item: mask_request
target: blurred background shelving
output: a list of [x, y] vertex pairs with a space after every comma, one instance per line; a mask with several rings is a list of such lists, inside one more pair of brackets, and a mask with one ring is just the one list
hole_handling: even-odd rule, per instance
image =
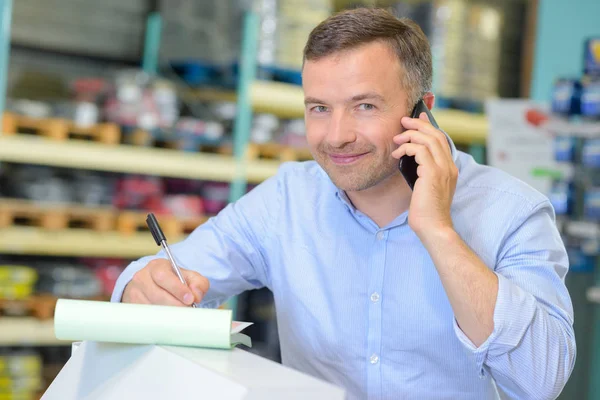
[[[0, 135], [0, 160], [13, 163], [31, 164], [91, 170], [162, 176], [174, 178], [197, 179], [212, 181], [232, 181], [236, 176], [236, 160], [231, 156], [213, 154], [183, 153], [177, 150], [148, 148], [122, 145], [114, 146], [75, 140], [59, 141], [47, 140], [27, 135]], [[249, 182], [258, 183], [276, 174], [279, 163], [271, 160], [254, 160], [245, 164], [245, 174]]]
[[[557, 4], [535, 0], [220, 0], [0, 0], [0, 77], [0, 111], [2, 126], [0, 137], [0, 361], [13, 360], [30, 363], [29, 376], [39, 379], [38, 392], [49, 383], [69, 356], [69, 344], [54, 339], [51, 304], [58, 297], [107, 299], [121, 270], [132, 260], [158, 251], [138, 216], [152, 211], [176, 233], [168, 234], [171, 243], [184, 239], [193, 224], [201, 223], [275, 173], [282, 162], [310, 160], [304, 133], [304, 109], [300, 70], [302, 49], [310, 29], [333, 12], [358, 6], [383, 6], [420, 24], [433, 46], [435, 119], [460, 148], [482, 163], [490, 162], [491, 132], [512, 133], [511, 115], [502, 129], [494, 129], [485, 106], [488, 99], [529, 97], [549, 103], [560, 92], [554, 80], [565, 75], [578, 77], [582, 68], [572, 52], [587, 37], [600, 37], [597, 21], [600, 6], [586, 0]], [[538, 168], [554, 184], [548, 194], [557, 208], [559, 227], [568, 246], [573, 270], [566, 281], [575, 304], [578, 353], [576, 371], [560, 399], [600, 399], [600, 322], [597, 268], [600, 228], [595, 214], [585, 214], [584, 199], [597, 186], [579, 182], [575, 193], [564, 189], [573, 183], [563, 170]], [[239, 319], [256, 322], [247, 332], [253, 337], [255, 353], [280, 361], [273, 299], [268, 289], [245, 293], [228, 303]], [[549, 136], [564, 134], [579, 116], [570, 111], [561, 113], [562, 128]], [[573, 198], [578, 207], [564, 211], [557, 199]]]
[[53, 320], [43, 320], [33, 317], [26, 317], [12, 318], [8, 317], [3, 319], [2, 324], [3, 333], [0, 339], [0, 346], [12, 347], [21, 346], [71, 346], [70, 342], [61, 341], [55, 338], [54, 331]]

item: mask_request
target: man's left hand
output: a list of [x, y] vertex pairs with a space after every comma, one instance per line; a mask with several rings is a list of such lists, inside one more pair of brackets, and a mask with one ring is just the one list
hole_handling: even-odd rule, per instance
[[432, 235], [453, 228], [450, 210], [458, 176], [458, 169], [454, 163], [449, 145], [445, 134], [431, 125], [426, 114], [421, 112], [420, 119], [405, 117], [400, 121], [407, 130], [393, 138], [394, 142], [401, 146], [391, 154], [398, 159], [405, 155], [414, 156], [418, 166], [417, 173], [419, 177], [415, 184], [410, 204], [408, 221], [411, 228], [423, 241], [424, 236]]

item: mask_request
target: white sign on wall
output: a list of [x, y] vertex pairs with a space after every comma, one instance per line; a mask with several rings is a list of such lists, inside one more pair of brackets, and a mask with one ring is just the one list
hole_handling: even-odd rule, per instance
[[539, 191], [547, 195], [550, 190], [551, 180], [546, 177], [536, 177], [533, 173], [533, 169], [540, 168], [554, 170], [560, 169], [559, 165], [554, 161], [553, 138], [548, 131], [537, 126], [526, 118], [529, 110], [545, 110], [545, 107], [530, 100], [522, 99], [491, 99], [486, 102], [486, 111], [489, 123], [489, 130], [487, 140], [487, 156], [489, 165], [503, 170], [528, 184]]

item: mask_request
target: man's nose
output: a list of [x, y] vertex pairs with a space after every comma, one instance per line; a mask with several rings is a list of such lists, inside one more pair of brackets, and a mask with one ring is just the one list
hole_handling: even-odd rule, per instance
[[357, 139], [351, 121], [351, 119], [345, 112], [341, 111], [339, 112], [334, 112], [332, 115], [327, 138], [328, 144], [332, 147], [340, 148], [344, 146], [345, 144], [354, 142]]

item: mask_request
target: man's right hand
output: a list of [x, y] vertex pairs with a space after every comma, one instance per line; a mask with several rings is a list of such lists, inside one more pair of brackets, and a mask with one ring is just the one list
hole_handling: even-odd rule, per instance
[[181, 306], [190, 306], [193, 302], [198, 303], [202, 300], [210, 285], [208, 279], [196, 272], [180, 268], [181, 272], [189, 286], [184, 285], [179, 279], [173, 270], [169, 261], [165, 259], [155, 259], [149, 263], [135, 274], [124, 290], [122, 298], [123, 303], [153, 304], [158, 305]]

